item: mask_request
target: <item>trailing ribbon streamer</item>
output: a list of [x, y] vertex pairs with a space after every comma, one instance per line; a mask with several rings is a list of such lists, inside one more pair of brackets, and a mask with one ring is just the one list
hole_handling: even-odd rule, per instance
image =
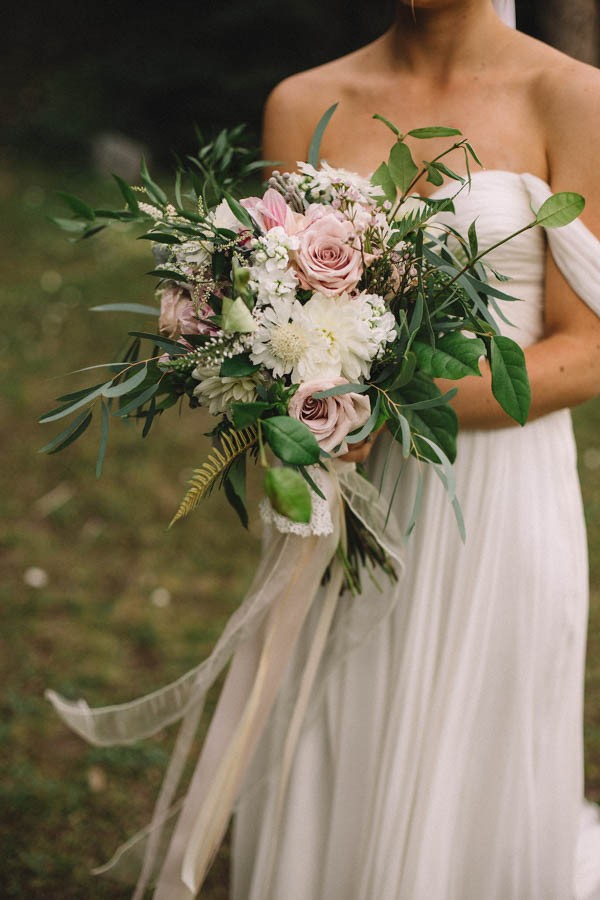
[[[401, 565], [401, 538], [384, 502], [370, 482], [358, 475], [353, 464], [332, 461], [326, 470], [319, 470], [319, 484], [327, 499], [333, 527], [329, 534], [303, 536], [272, 532], [263, 552], [254, 580], [246, 599], [229, 620], [210, 657], [178, 680], [152, 693], [125, 704], [92, 709], [83, 701], [69, 702], [51, 690], [45, 693], [65, 722], [90, 743], [98, 745], [131, 744], [178, 720], [183, 720], [150, 825], [118, 849], [110, 862], [94, 871], [127, 878], [139, 873], [133, 899], [140, 900], [151, 881], [156, 880], [155, 900], [189, 900], [196, 896], [224, 835], [249, 766], [290, 667], [299, 636], [313, 610], [318, 613], [307, 659], [297, 677], [297, 687], [282, 749], [276, 815], [280, 815], [294, 752], [324, 659], [326, 643], [331, 639], [344, 572], [335, 554], [339, 543], [344, 541], [344, 503], [348, 504], [388, 553]], [[185, 798], [175, 804], [175, 798], [209, 689], [228, 663], [232, 662]], [[368, 628], [387, 610], [368, 612]], [[330, 579], [321, 591], [322, 576], [331, 564]]]

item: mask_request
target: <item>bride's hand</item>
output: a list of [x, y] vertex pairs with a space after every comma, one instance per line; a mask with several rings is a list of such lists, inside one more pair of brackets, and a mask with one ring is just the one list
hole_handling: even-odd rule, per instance
[[336, 457], [342, 461], [358, 463], [364, 463], [367, 459], [370, 453], [375, 440], [378, 435], [385, 427], [383, 424], [380, 428], [373, 432], [364, 440], [351, 445], [351, 449], [344, 455]]

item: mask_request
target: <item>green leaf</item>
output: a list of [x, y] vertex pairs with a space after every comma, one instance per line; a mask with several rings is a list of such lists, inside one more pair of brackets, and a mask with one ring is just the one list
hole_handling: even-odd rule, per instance
[[249, 521], [246, 505], [246, 455], [244, 454], [235, 459], [228, 470], [223, 483], [225, 494], [230, 504], [238, 515], [244, 528], [248, 528]]
[[357, 393], [361, 394], [367, 392], [370, 388], [370, 384], [352, 383], [337, 385], [331, 388], [313, 393], [312, 395], [314, 399], [324, 399], [333, 396], [343, 395], [349, 393]]
[[233, 422], [236, 429], [242, 429], [256, 422], [265, 411], [273, 409], [273, 404], [265, 401], [253, 401], [255, 402], [237, 403], [232, 403], [231, 407]]
[[431, 377], [438, 378], [459, 379], [469, 375], [480, 375], [478, 360], [485, 355], [485, 345], [479, 338], [468, 338], [457, 331], [446, 335], [439, 339], [434, 347], [427, 343], [419, 341], [414, 341], [412, 348], [417, 358], [420, 370]]
[[70, 194], [58, 190], [57, 194], [69, 207], [75, 214], [91, 222], [95, 220], [96, 216], [94, 211], [90, 206], [80, 199]]
[[474, 149], [471, 144], [467, 142], [465, 146], [468, 152], [476, 163], [480, 166], [482, 166], [482, 164], [477, 155]]
[[293, 469], [284, 467], [268, 468], [265, 474], [265, 491], [275, 511], [295, 522], [309, 524], [311, 516], [311, 500], [309, 488], [300, 474]]
[[254, 331], [256, 327], [256, 322], [246, 304], [242, 298], [238, 297], [234, 300], [228, 297], [223, 297], [222, 312], [220, 323], [222, 330], [226, 332], [239, 333], [250, 333]]
[[468, 239], [471, 256], [473, 257], [477, 256], [478, 252], [478, 241], [476, 229], [476, 221], [473, 221], [470, 225], [468, 231]]
[[135, 331], [131, 331], [127, 333], [131, 336], [150, 340], [158, 347], [165, 350], [171, 354], [169, 355], [184, 355], [188, 352], [182, 344], [178, 342], [157, 334]]
[[145, 363], [140, 369], [120, 383], [103, 388], [102, 393], [105, 398], [115, 397], [119, 397], [131, 392], [141, 384], [145, 380], [147, 373], [147, 366]]
[[465, 178], [452, 170], [440, 161], [437, 161], [430, 164], [440, 172], [444, 174], [448, 177], [461, 183], [465, 183]]
[[219, 372], [220, 377], [244, 377], [254, 374], [261, 366], [252, 363], [249, 355], [246, 353], [223, 359]]
[[49, 217], [49, 220], [63, 230], [72, 233], [80, 234], [84, 232], [86, 227], [85, 224], [77, 220], [71, 219], [66, 219], [58, 217]]
[[67, 403], [79, 400], [90, 395], [99, 388], [102, 388], [106, 382], [104, 382], [64, 395], [55, 398], [60, 402]]
[[96, 478], [100, 478], [102, 471], [107, 445], [109, 424], [109, 407], [103, 398], [101, 404], [101, 437], [96, 464], [96, 471], [95, 469]]
[[375, 428], [379, 415], [381, 400], [381, 394], [378, 393], [373, 409], [367, 421], [359, 430], [348, 435], [346, 439], [348, 444], [356, 443], [365, 439]]
[[139, 236], [137, 240], [148, 240], [156, 243], [170, 245], [179, 245], [181, 242], [180, 238], [170, 233], [158, 232], [149, 232]]
[[73, 420], [67, 428], [54, 438], [50, 442], [39, 449], [40, 453], [52, 454], [65, 448], [75, 441], [88, 427], [92, 419], [92, 411], [88, 410], [83, 412]]
[[511, 339], [501, 335], [494, 335], [491, 340], [491, 351], [490, 362], [492, 377], [492, 392], [496, 399], [507, 414], [520, 424], [524, 425], [527, 419], [531, 399], [529, 382], [523, 349]]
[[251, 231], [254, 232], [256, 228], [256, 224], [247, 211], [237, 200], [228, 193], [224, 192], [225, 199], [231, 211], [238, 221]]
[[372, 118], [380, 121], [388, 127], [397, 137], [401, 139], [404, 137], [398, 128], [389, 120], [385, 117], [379, 114], [373, 114]]
[[560, 192], [548, 198], [539, 209], [536, 216], [536, 224], [543, 226], [545, 228], [561, 227], [568, 224], [578, 217], [585, 207], [585, 199], [579, 194], [571, 192]]
[[[438, 458], [425, 441], [420, 440], [421, 434], [440, 447], [452, 462], [456, 456], [456, 441], [458, 430], [458, 421], [455, 411], [448, 403], [438, 403], [442, 396], [440, 391], [430, 378], [424, 375], [417, 375], [409, 385], [393, 395], [393, 400], [402, 404], [398, 414], [405, 415], [411, 429], [414, 443], [418, 454], [433, 462], [438, 462]], [[410, 405], [430, 403], [437, 400], [437, 405], [410, 409]]]
[[323, 135], [339, 103], [335, 103], [326, 110], [319, 121], [312, 136], [309, 147], [307, 161], [311, 165], [316, 169], [319, 165], [320, 157], [320, 149]]
[[409, 383], [412, 379], [416, 368], [417, 358], [414, 352], [408, 351], [402, 361], [400, 368], [396, 373], [392, 381], [386, 385], [386, 390], [396, 390]]
[[371, 177], [371, 183], [382, 188], [385, 198], [392, 203], [395, 201], [397, 194], [397, 189], [391, 177], [388, 166], [385, 162], [382, 162]]
[[395, 185], [399, 188], [400, 192], [404, 194], [411, 184], [417, 173], [418, 169], [406, 144], [398, 142], [392, 146], [388, 164], [390, 175]]
[[168, 199], [164, 192], [151, 178], [148, 171], [146, 163], [144, 158], [142, 158], [140, 168], [140, 176], [143, 184], [149, 197], [156, 202], [160, 206], [167, 205]]
[[156, 316], [160, 314], [160, 309], [158, 308], [136, 303], [115, 303], [113, 304], [107, 304], [91, 307], [91, 311], [109, 311], [133, 313]]
[[[125, 404], [120, 406], [113, 414], [116, 417], [125, 417], [135, 410], [139, 409], [145, 403], [153, 397], [157, 393], [159, 386], [159, 382], [156, 382], [145, 389], [134, 397], [128, 400]], [[176, 402], [178, 398], [176, 395], [174, 402]]]
[[425, 162], [424, 164], [427, 170], [428, 175], [426, 181], [436, 186], [441, 186], [444, 181], [443, 177], [439, 171], [435, 167], [429, 163]]
[[429, 127], [426, 127], [409, 130], [408, 135], [418, 139], [428, 139], [438, 137], [447, 137], [457, 135], [461, 135], [461, 131], [455, 128], [440, 126], [433, 126]]
[[274, 453], [284, 462], [293, 465], [308, 465], [318, 462], [320, 454], [320, 448], [314, 436], [307, 426], [297, 420], [287, 416], [276, 416], [261, 422], [261, 426], [266, 439]]
[[90, 392], [77, 401], [70, 403], [64, 405], [48, 412], [39, 417], [38, 422], [45, 423], [57, 420], [70, 414], [93, 400], [102, 393], [105, 388], [111, 382], [106, 382]]
[[137, 216], [143, 215], [140, 209], [136, 195], [132, 188], [119, 176], [113, 173], [113, 177], [116, 182], [131, 213], [135, 214]]

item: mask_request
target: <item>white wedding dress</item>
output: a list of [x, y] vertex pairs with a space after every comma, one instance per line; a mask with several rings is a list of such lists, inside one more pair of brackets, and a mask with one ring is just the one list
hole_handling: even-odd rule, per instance
[[[457, 490], [468, 534], [463, 545], [444, 490], [432, 471], [426, 471], [421, 514], [405, 549], [406, 570], [396, 585], [383, 588], [395, 593], [392, 611], [328, 675], [296, 750], [285, 806], [276, 834], [272, 823], [276, 779], [255, 780], [251, 771], [235, 817], [232, 900], [600, 900], [600, 826], [596, 808], [583, 803], [582, 704], [588, 587], [586, 540], [570, 413], [564, 409], [520, 427], [461, 433], [456, 466]], [[473, 178], [471, 190], [457, 197], [455, 226], [465, 231], [476, 216], [480, 243], [486, 246], [525, 225], [550, 191], [536, 176], [485, 170]], [[501, 328], [525, 347], [541, 337], [543, 330], [545, 235], [538, 227], [494, 251], [488, 260], [512, 281], [503, 288], [522, 300], [501, 305], [513, 325]], [[572, 287], [600, 316], [600, 244], [580, 222], [547, 232], [553, 255]], [[372, 480], [377, 485], [386, 460], [383, 495], [391, 495], [401, 461], [400, 449], [386, 435], [378, 441], [370, 460]], [[417, 463], [408, 460], [392, 508], [401, 525], [405, 525], [412, 509]], [[253, 762], [257, 775], [277, 740], [277, 707]], [[378, 603], [378, 589], [368, 583], [362, 596], [346, 603], [353, 606]]]

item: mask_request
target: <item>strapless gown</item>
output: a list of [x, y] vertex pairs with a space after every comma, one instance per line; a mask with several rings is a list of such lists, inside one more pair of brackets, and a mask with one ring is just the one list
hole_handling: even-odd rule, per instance
[[[426, 474], [420, 518], [405, 550], [406, 568], [397, 586], [392, 612], [328, 675], [317, 712], [306, 725], [297, 748], [281, 825], [275, 834], [269, 823], [275, 795], [268, 779], [244, 793], [236, 811], [233, 847], [233, 900], [600, 900], [600, 825], [596, 808], [583, 802], [582, 714], [588, 583], [585, 530], [570, 413], [564, 409], [520, 427], [461, 433], [456, 466], [457, 491], [466, 523], [467, 539], [463, 545], [444, 491], [433, 472]], [[471, 188], [456, 200], [458, 227], [465, 230], [476, 216], [481, 245], [488, 246], [527, 223], [550, 191], [536, 176], [485, 170], [474, 177]], [[488, 260], [512, 281], [504, 288], [522, 300], [502, 305], [512, 324], [501, 329], [526, 347], [543, 333], [545, 233], [537, 227], [494, 251]], [[600, 315], [600, 244], [580, 222], [547, 233], [553, 255], [574, 290]], [[399, 451], [383, 435], [373, 451], [369, 466], [376, 485], [387, 459], [382, 491], [391, 493], [401, 461]], [[412, 460], [405, 470], [394, 500], [394, 514], [405, 525], [411, 512], [416, 476]], [[277, 729], [277, 708], [256, 757], [262, 763]], [[360, 603], [375, 602], [378, 588], [367, 586]]]

